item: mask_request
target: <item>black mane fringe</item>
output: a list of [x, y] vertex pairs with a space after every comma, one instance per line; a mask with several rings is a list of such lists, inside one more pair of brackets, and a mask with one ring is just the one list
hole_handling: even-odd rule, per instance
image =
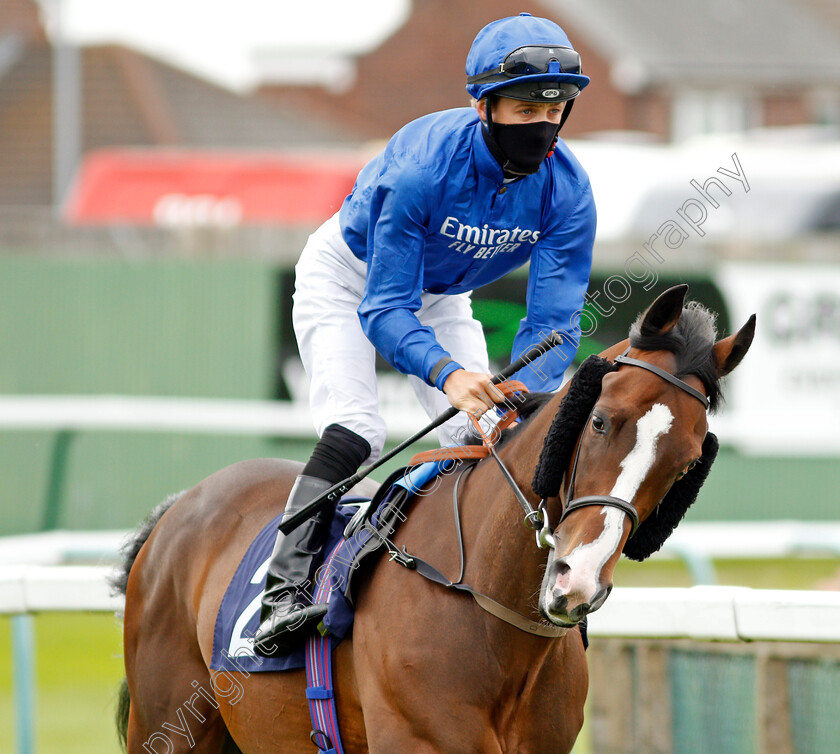
[[532, 483], [533, 492], [543, 498], [556, 497], [559, 493], [564, 474], [570, 461], [578, 438], [601, 391], [601, 383], [604, 375], [617, 369], [617, 365], [601, 357], [592, 355], [583, 362], [574, 377], [546, 436]]
[[717, 437], [713, 433], [708, 432], [702, 446], [702, 454], [696, 465], [681, 479], [674, 483], [656, 509], [639, 527], [634, 535], [626, 543], [623, 549], [624, 555], [633, 560], [641, 561], [658, 551], [686, 514], [687, 510], [694, 502], [710, 471], [719, 449]]
[[118, 692], [115, 718], [118, 740], [120, 745], [121, 751], [127, 752], [127, 732], [130, 713], [130, 704], [131, 702], [127, 679], [123, 677]]

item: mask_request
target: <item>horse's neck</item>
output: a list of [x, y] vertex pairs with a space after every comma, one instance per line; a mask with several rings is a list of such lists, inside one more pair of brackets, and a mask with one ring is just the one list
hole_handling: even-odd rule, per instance
[[520, 490], [532, 501], [539, 502], [534, 494], [531, 486], [535, 471], [545, 440], [561, 401], [568, 389], [568, 383], [561, 392], [538, 411], [536, 415], [529, 419], [526, 425], [520, 428], [515, 436], [510, 439], [500, 452], [500, 456], [514, 478]]
[[[467, 545], [469, 575], [478, 581], [474, 586], [478, 589], [486, 588], [493, 598], [529, 617], [534, 619], [534, 596], [539, 590], [549, 551], [537, 547], [534, 531], [524, 525], [525, 514], [509, 485], [502, 479], [494, 460], [488, 457], [476, 469], [464, 492], [465, 532], [473, 532]], [[539, 501], [531, 489], [531, 483], [542, 446], [559, 402], [559, 397], [548, 404], [510, 439], [498, 454], [513, 477], [518, 488], [536, 509]]]

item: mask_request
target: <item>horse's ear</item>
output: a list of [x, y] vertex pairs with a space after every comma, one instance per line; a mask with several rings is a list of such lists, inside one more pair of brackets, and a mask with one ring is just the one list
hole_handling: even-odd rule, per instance
[[675, 327], [682, 314], [685, 299], [688, 289], [687, 283], [672, 287], [665, 291], [652, 303], [643, 316], [640, 328], [641, 335], [663, 335]]
[[728, 374], [736, 368], [748, 351], [753, 340], [756, 323], [756, 317], [754, 313], [746, 323], [737, 333], [719, 341], [713, 348], [715, 362], [719, 376], [722, 377]]

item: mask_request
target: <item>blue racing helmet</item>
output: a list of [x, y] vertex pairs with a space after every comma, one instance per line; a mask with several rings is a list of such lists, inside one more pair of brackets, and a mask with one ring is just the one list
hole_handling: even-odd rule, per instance
[[538, 102], [560, 102], [574, 99], [591, 80], [582, 73], [580, 56], [572, 47], [565, 32], [554, 22], [526, 13], [498, 20], [484, 27], [475, 38], [466, 61], [467, 92], [477, 100], [493, 93], [519, 100]]

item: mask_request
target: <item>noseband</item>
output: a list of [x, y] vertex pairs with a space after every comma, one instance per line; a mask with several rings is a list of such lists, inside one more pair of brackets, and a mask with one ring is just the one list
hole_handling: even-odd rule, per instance
[[[579, 440], [576, 452], [566, 496], [568, 501], [559, 520], [558, 525], [573, 511], [586, 506], [605, 506], [617, 508], [622, 511], [630, 518], [631, 524], [630, 538], [634, 535], [640, 524], [639, 515], [632, 503], [621, 498], [607, 495], [593, 495], [574, 498], [574, 486], [581, 443]], [[629, 346], [624, 353], [614, 358], [614, 362], [620, 365], [624, 364], [642, 368], [665, 380], [700, 401], [707, 411], [710, 404], [709, 400], [705, 395], [674, 375], [652, 364], [641, 360], [628, 357]], [[590, 411], [590, 416], [583, 428], [588, 426], [592, 415]], [[545, 510], [545, 500], [539, 508]]]

